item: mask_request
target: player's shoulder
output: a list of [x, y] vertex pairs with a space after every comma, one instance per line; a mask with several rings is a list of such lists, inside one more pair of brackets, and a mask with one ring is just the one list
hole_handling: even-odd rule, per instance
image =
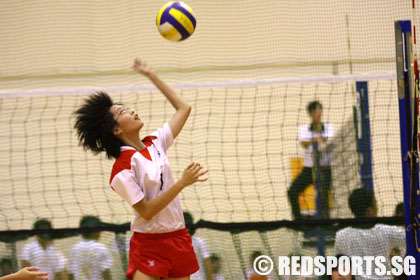
[[357, 229], [351, 227], [347, 227], [342, 229], [341, 229], [337, 231], [336, 236], [336, 238], [340, 238], [343, 237], [348, 238], [348, 236], [351, 236], [357, 234]]
[[89, 240], [88, 243], [90, 247], [91, 248], [95, 250], [95, 251], [102, 252], [110, 250], [106, 247], [106, 245], [98, 241], [94, 240]]
[[137, 150], [131, 147], [126, 146], [122, 146], [124, 147], [121, 147], [121, 151], [120, 155], [115, 161], [113, 167], [115, 169], [129, 169], [131, 166], [131, 161], [133, 157], [137, 152]]
[[83, 241], [81, 241], [77, 243], [71, 248], [70, 252], [74, 254], [74, 253], [78, 252], [82, 249], [84, 248], [83, 243]]
[[37, 241], [33, 241], [33, 242], [28, 243], [23, 246], [23, 249], [27, 250], [31, 250], [40, 248], [40, 247]]
[[109, 251], [108, 247], [104, 244], [96, 241], [94, 244], [95, 248], [98, 248], [96, 249], [103, 252], [104, 251]]
[[194, 235], [191, 236], [192, 240], [194, 240], [198, 242], [200, 242], [204, 240], [200, 237], [194, 234]]
[[376, 224], [374, 227], [374, 229], [375, 231], [384, 233], [391, 232], [405, 232], [404, 228], [403, 228], [399, 226], [392, 225], [380, 224]]
[[120, 155], [115, 161], [112, 168], [110, 181], [111, 183], [115, 175], [119, 173], [124, 170], [130, 170], [132, 167], [132, 162], [133, 156], [134, 158], [138, 151], [131, 147], [126, 146], [122, 146], [124, 147], [121, 147], [121, 151]]
[[204, 239], [196, 235], [193, 235], [192, 238], [193, 242], [198, 245], [201, 246], [206, 246], [206, 243]]

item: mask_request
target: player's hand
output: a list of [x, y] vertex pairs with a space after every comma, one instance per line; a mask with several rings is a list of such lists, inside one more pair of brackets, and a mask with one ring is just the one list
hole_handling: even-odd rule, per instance
[[19, 278], [17, 279], [28, 280], [36, 280], [34, 279], [40, 280], [38, 279], [47, 280], [48, 278], [48, 273], [46, 272], [37, 272], [41, 269], [37, 267], [26, 267], [17, 272], [16, 275]]
[[136, 58], [132, 67], [133, 70], [142, 74], [149, 77], [154, 74], [155, 74], [155, 72], [151, 66], [149, 65], [143, 60]]
[[208, 172], [208, 170], [204, 171], [202, 171], [203, 168], [199, 163], [193, 162], [185, 169], [181, 178], [182, 183], [186, 186], [192, 185], [193, 184], [197, 182], [203, 182], [207, 180], [209, 178], [200, 178]]

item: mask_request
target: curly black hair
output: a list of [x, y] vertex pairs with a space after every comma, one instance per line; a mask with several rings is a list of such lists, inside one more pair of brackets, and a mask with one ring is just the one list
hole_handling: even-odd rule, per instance
[[113, 131], [117, 123], [109, 109], [114, 105], [114, 103], [108, 94], [104, 92], [97, 92], [96, 94], [92, 94], [78, 110], [73, 113], [76, 115], [76, 121], [74, 127], [77, 131], [77, 135], [79, 139], [79, 144], [87, 150], [91, 150], [95, 154], [105, 151], [108, 158], [118, 158], [120, 154], [120, 147], [125, 144], [114, 135]]

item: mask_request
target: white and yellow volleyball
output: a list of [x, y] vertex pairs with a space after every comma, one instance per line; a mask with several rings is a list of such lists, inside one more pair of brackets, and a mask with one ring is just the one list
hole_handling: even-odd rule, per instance
[[193, 11], [188, 5], [181, 1], [173, 1], [165, 4], [159, 11], [157, 15], [157, 26], [160, 33], [164, 38], [168, 40], [177, 42], [178, 41], [184, 40], [191, 36], [195, 29], [196, 25], [196, 21], [194, 16]]

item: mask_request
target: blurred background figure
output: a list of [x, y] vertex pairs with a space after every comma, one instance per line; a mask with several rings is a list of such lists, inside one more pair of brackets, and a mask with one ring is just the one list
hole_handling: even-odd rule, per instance
[[220, 257], [216, 254], [211, 254], [210, 259], [210, 271], [209, 271], [212, 280], [225, 280], [224, 276], [220, 273], [222, 265], [220, 259]]
[[[111, 273], [110, 269], [113, 263], [111, 252], [105, 245], [99, 242], [100, 236], [99, 230], [94, 232], [83, 232], [82, 235], [83, 240], [74, 246], [71, 250], [69, 256], [69, 265], [68, 269], [69, 275], [69, 280], [100, 280], [111, 280]], [[99, 218], [92, 216], [84, 216], [80, 221], [80, 228], [89, 228], [100, 227], [102, 224]]]
[[1, 268], [0, 276], [5, 276], [14, 273], [13, 266], [11, 260], [7, 258], [2, 258], [0, 262], [0, 270]]
[[[66, 266], [66, 259], [53, 245], [51, 235], [47, 233], [43, 233], [35, 236], [36, 240], [24, 246], [22, 250], [20, 259], [22, 268], [33, 266], [34, 267], [39, 267], [41, 272], [48, 272], [48, 279], [53, 280], [65, 280], [67, 275], [65, 268]], [[39, 219], [34, 223], [33, 228], [34, 230], [45, 229], [45, 230], [52, 229], [52, 225], [50, 221], [46, 219]]]
[[[205, 240], [195, 235], [196, 229], [191, 229], [187, 227], [188, 232], [191, 236], [192, 240], [192, 244], [198, 261], [199, 267], [200, 267], [198, 271], [190, 276], [190, 280], [208, 280], [212, 279], [210, 273], [211, 268], [210, 259], [210, 255], [207, 244]], [[186, 226], [194, 224], [193, 217], [191, 213], [184, 211], [184, 218]]]

